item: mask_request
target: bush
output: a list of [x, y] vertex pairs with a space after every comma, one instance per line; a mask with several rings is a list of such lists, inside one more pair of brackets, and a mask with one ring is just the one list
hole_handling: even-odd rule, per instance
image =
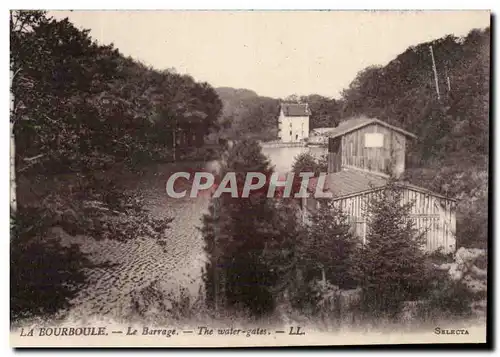
[[220, 149], [213, 147], [203, 147], [199, 148], [189, 148], [189, 150], [185, 150], [179, 153], [179, 160], [186, 161], [209, 161], [217, 159], [220, 157]]
[[48, 235], [48, 228], [53, 224], [53, 218], [43, 207], [31, 207], [19, 206], [16, 216], [11, 220], [10, 268], [10, 309], [11, 323], [21, 319], [35, 317], [48, 317], [63, 309], [69, 308], [71, 300], [87, 282], [81, 268], [93, 266], [86, 256], [76, 246], [64, 247], [59, 242]]
[[451, 281], [447, 276], [437, 279], [433, 288], [429, 292], [425, 302], [419, 309], [418, 314], [422, 320], [432, 320], [440, 318], [467, 317], [472, 314], [471, 304], [475, 297], [473, 293], [472, 294], [462, 281]]
[[90, 236], [95, 239], [112, 239], [122, 241], [134, 239], [143, 235], [158, 240], [164, 237], [164, 232], [169, 226], [172, 219], [167, 217], [161, 218], [154, 217], [144, 207], [144, 198], [138, 194], [133, 194], [118, 186], [112, 174], [99, 176], [91, 174], [84, 176], [80, 175], [72, 192], [64, 195], [58, 192], [52, 193], [43, 199], [43, 204], [54, 216], [54, 225], [58, 225], [71, 235], [81, 234]]
[[321, 156], [318, 160], [318, 167], [320, 172], [328, 172], [328, 155], [327, 153], [322, 155]]
[[302, 172], [313, 172], [316, 176], [321, 172], [320, 167], [316, 158], [311, 154], [307, 152], [303, 152], [296, 156], [292, 165], [292, 171], [297, 175]]
[[317, 315], [328, 316], [337, 313], [337, 301], [336, 296], [339, 291], [338, 287], [327, 282], [323, 282], [318, 280], [314, 280], [307, 283], [300, 285], [296, 291], [291, 295], [291, 306], [306, 316], [319, 316]]

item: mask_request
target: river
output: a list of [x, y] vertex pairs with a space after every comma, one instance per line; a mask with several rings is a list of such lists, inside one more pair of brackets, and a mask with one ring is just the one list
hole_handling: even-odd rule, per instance
[[263, 147], [262, 151], [269, 159], [277, 172], [284, 173], [291, 171], [293, 163], [296, 157], [300, 154], [304, 152], [309, 152], [313, 155], [318, 158], [322, 155], [327, 153], [327, 148], [323, 147], [312, 147]]

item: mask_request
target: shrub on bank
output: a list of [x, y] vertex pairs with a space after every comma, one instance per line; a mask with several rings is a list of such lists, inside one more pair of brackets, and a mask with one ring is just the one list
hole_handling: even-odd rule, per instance
[[39, 316], [47, 317], [70, 306], [70, 301], [86, 283], [86, 278], [81, 268], [93, 266], [86, 256], [76, 246], [64, 247], [58, 241], [47, 236], [49, 227], [53, 224], [53, 216], [42, 207], [29, 207], [19, 206], [16, 217], [11, 219], [10, 270], [10, 311], [11, 323], [20, 320]]

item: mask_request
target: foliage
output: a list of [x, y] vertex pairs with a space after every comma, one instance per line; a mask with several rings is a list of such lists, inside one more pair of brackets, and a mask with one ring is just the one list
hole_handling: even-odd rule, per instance
[[242, 89], [236, 89], [225, 87], [216, 88], [216, 90], [223, 103], [223, 113], [221, 121], [226, 128], [226, 137], [233, 139], [240, 139], [244, 137], [267, 141], [277, 139], [278, 134], [277, 130], [279, 110], [279, 100], [271, 98], [258, 96], [255, 92]]
[[[293, 273], [294, 249], [297, 236], [298, 225], [294, 208], [288, 202], [270, 198], [257, 193], [247, 198], [232, 198], [226, 194], [212, 200], [208, 213], [205, 217], [202, 231], [206, 246], [206, 251], [209, 258], [204, 279], [207, 292], [207, 302], [212, 306], [222, 309], [238, 306], [256, 316], [271, 313], [275, 307], [277, 298], [287, 285], [286, 277]], [[268, 176], [272, 172], [267, 159], [261, 152], [258, 143], [252, 140], [244, 140], [235, 144], [229, 153], [226, 166], [222, 172], [232, 171], [237, 173], [238, 186], [242, 187], [247, 172], [261, 172]]]
[[314, 172], [315, 176], [319, 175], [320, 171], [320, 167], [319, 167], [317, 159], [311, 154], [307, 152], [302, 152], [295, 157], [292, 166], [292, 170], [296, 176], [303, 172]]
[[[487, 198], [482, 199], [479, 204], [466, 202], [475, 197], [474, 190], [483, 188], [486, 195], [489, 136], [490, 27], [482, 30], [474, 29], [466, 37], [460, 38], [451, 35], [415, 46], [410, 47], [385, 66], [373, 66], [361, 71], [342, 95], [343, 100], [342, 119], [361, 114], [381, 119], [416, 134], [418, 138], [407, 143], [407, 180], [459, 199], [462, 203], [457, 208], [457, 239], [460, 246], [483, 247], [487, 246]], [[430, 46], [433, 50], [437, 67], [440, 99], [437, 95], [433, 74]], [[486, 181], [480, 183], [478, 178], [485, 175]]]
[[61, 226], [67, 232], [72, 235], [80, 234], [89, 236], [95, 239], [111, 239], [121, 241], [135, 239], [142, 236], [152, 238], [158, 241], [164, 237], [165, 230], [169, 228], [172, 218], [168, 217], [155, 218], [144, 206], [143, 198], [138, 194], [130, 192], [117, 184], [115, 180], [106, 175], [95, 173], [85, 175], [80, 175], [71, 190], [64, 195], [57, 193], [52, 193], [43, 198], [40, 203], [55, 217], [52, 224]]
[[320, 272], [324, 272], [326, 280], [330, 283], [343, 289], [355, 287], [355, 282], [352, 269], [355, 263], [354, 259], [361, 242], [354, 235], [348, 217], [342, 210], [335, 206], [329, 201], [321, 202], [320, 208], [308, 217], [309, 223], [306, 236], [299, 243], [301, 266], [307, 272], [306, 276], [310, 279], [314, 278], [319, 279], [322, 277]]
[[16, 216], [11, 219], [10, 265], [10, 314], [12, 322], [22, 319], [37, 316], [47, 317], [61, 310], [69, 307], [71, 300], [82, 286], [86, 285], [86, 279], [81, 268], [92, 266], [86, 256], [75, 246], [63, 247], [59, 241], [47, 235], [52, 219], [42, 207], [33, 207], [19, 206]]
[[[482, 158], [482, 162], [476, 164], [485, 165], [484, 156], [488, 152], [489, 74], [489, 53], [490, 29], [482, 30], [472, 30], [465, 39], [449, 36], [409, 48], [384, 67], [371, 66], [362, 71], [342, 94], [344, 101], [343, 118], [362, 114], [379, 118], [418, 134], [418, 141], [411, 146], [412, 166], [428, 166], [437, 163], [447, 165], [451, 164], [455, 158], [463, 161], [464, 157], [469, 158]], [[432, 46], [439, 78], [440, 98], [438, 100], [433, 77], [432, 62], [428, 46]]]
[[297, 178], [300, 172], [313, 172], [317, 177], [322, 172], [327, 172], [328, 170], [327, 155], [322, 155], [319, 159], [310, 153], [308, 152], [302, 152], [295, 157], [292, 166], [292, 170]]
[[402, 203], [402, 192], [395, 181], [391, 181], [386, 188], [380, 191], [368, 202], [367, 217], [369, 228], [366, 235], [366, 243], [360, 252], [356, 266], [359, 285], [362, 289], [362, 309], [371, 314], [391, 317], [398, 313], [403, 301], [415, 299], [425, 293], [429, 278], [424, 254], [422, 248], [424, 233], [416, 230], [410, 216], [410, 211], [413, 203]]
[[425, 302], [419, 307], [418, 315], [424, 320], [429, 320], [442, 318], [465, 317], [472, 315], [471, 303], [474, 299], [474, 295], [465, 285], [461, 280], [455, 281], [451, 280], [444, 274], [433, 279], [433, 283], [427, 294]]
[[12, 11], [11, 16], [11, 70], [14, 75], [12, 90], [14, 98], [14, 108], [10, 120], [15, 123], [16, 156], [20, 171], [35, 169], [38, 173], [42, 169], [49, 172], [82, 171], [106, 168], [116, 163], [135, 165], [167, 156], [172, 160], [173, 132], [179, 135], [191, 127], [205, 135], [218, 126], [217, 121], [222, 105], [215, 91], [206, 83], [197, 83], [191, 77], [167, 71], [154, 70], [123, 56], [111, 45], [107, 46], [99, 45], [89, 36], [89, 30], [79, 30], [66, 19], [60, 21], [47, 17], [43, 11]]
[[340, 121], [343, 102], [339, 100], [325, 97], [315, 94], [310, 95], [299, 98], [301, 102], [308, 103], [311, 112], [310, 121], [310, 130], [322, 127], [336, 127]]
[[324, 289], [322, 289], [322, 285], [318, 284], [316, 280], [299, 284], [291, 296], [291, 306], [295, 309], [302, 312], [304, 314], [310, 316], [314, 316], [321, 311], [320, 304], [323, 298], [324, 293]]

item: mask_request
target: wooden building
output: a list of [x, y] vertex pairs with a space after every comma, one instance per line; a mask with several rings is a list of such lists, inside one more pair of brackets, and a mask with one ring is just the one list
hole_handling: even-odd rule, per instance
[[417, 138], [416, 136], [402, 129], [390, 125], [378, 119], [362, 118], [356, 118], [342, 122], [333, 130], [328, 133], [329, 172], [335, 172], [341, 170], [341, 168], [354, 168], [385, 175], [391, 174], [398, 177], [404, 172], [405, 166], [405, 148], [407, 139]]
[[[367, 218], [366, 205], [376, 192], [380, 191], [386, 186], [390, 176], [399, 177], [405, 170], [405, 155], [406, 141], [415, 138], [415, 135], [377, 119], [363, 118], [356, 118], [345, 121], [328, 133], [328, 172], [325, 189], [332, 193], [334, 204], [348, 214], [353, 227], [356, 233], [364, 242], [366, 238], [367, 226]], [[426, 238], [425, 250], [433, 251], [442, 246], [443, 252], [454, 252], [456, 243], [456, 231], [455, 200], [414, 185], [404, 182], [399, 182], [403, 195], [403, 203], [414, 202], [410, 218], [415, 222], [415, 227], [425, 234]], [[303, 199], [304, 219], [307, 219], [307, 215], [319, 207], [320, 201], [313, 198]]]

